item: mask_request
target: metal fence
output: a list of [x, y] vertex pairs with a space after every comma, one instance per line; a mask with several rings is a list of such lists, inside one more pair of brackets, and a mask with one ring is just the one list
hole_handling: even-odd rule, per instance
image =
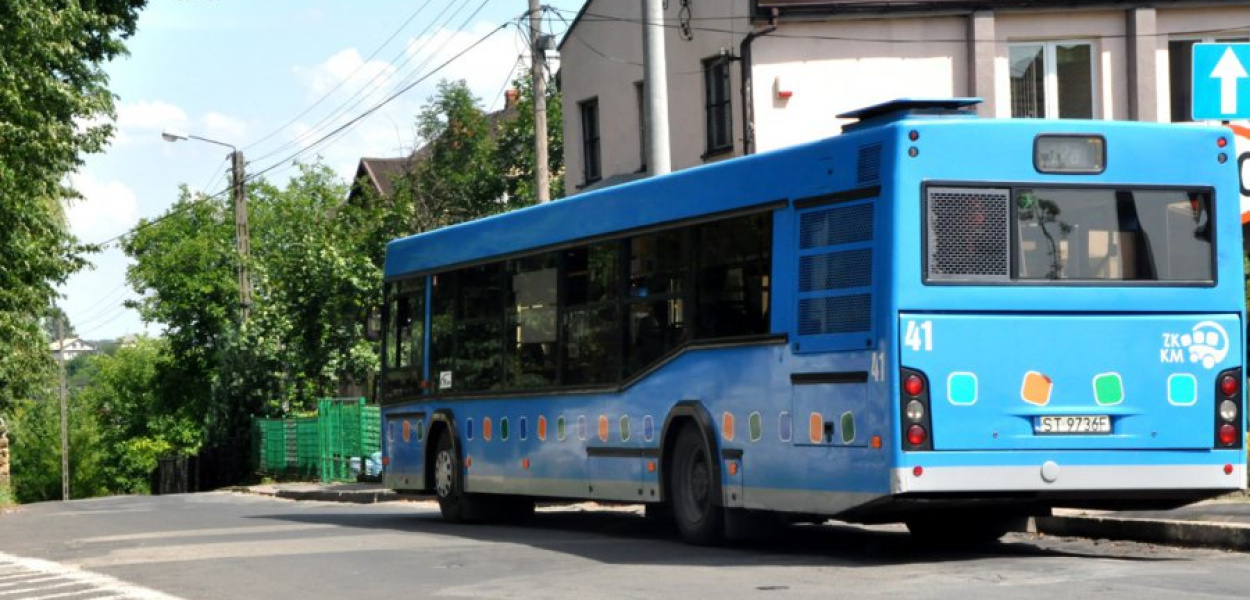
[[363, 398], [328, 398], [319, 400], [317, 415], [284, 419], [252, 417], [253, 464], [257, 472], [275, 476], [306, 479], [317, 479], [326, 482], [355, 480], [358, 474], [377, 470], [372, 458], [380, 449], [380, 411], [376, 405], [368, 405]]

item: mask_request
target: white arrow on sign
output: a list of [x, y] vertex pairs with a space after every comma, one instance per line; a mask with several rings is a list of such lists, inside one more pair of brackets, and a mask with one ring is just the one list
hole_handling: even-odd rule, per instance
[[1237, 110], [1237, 80], [1250, 77], [1246, 70], [1234, 53], [1233, 49], [1229, 47], [1218, 62], [1211, 74], [1210, 78], [1220, 79], [1221, 99], [1221, 114], [1235, 114]]

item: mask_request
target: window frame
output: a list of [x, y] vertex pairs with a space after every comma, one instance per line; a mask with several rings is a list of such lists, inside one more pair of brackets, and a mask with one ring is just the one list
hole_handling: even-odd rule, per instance
[[[704, 159], [733, 152], [734, 148], [731, 69], [729, 56], [717, 55], [702, 60], [703, 70], [705, 147]], [[723, 126], [723, 139], [717, 138], [717, 131]], [[723, 73], [718, 78], [717, 71], [723, 69]]]
[[[583, 184], [587, 185], [599, 181], [602, 177], [602, 154], [599, 101], [597, 96], [582, 101], [578, 103], [582, 137], [582, 150]], [[588, 124], [593, 124], [593, 136], [589, 135]], [[593, 111], [593, 119], [589, 118], [590, 111]]]
[[[432, 343], [425, 360], [429, 363], [431, 384], [426, 394], [442, 397], [494, 397], [584, 393], [588, 391], [618, 390], [631, 385], [691, 347], [783, 343], [787, 336], [772, 333], [773, 295], [771, 278], [774, 270], [776, 244], [773, 238], [778, 202], [770, 202], [747, 208], [574, 242], [530, 249], [512, 254], [407, 276], [387, 282], [392, 285], [412, 279], [430, 277], [429, 335]], [[456, 274], [445, 281], [455, 286], [451, 291], [456, 298], [463, 296], [461, 271], [501, 263], [504, 275], [510, 273], [510, 262], [539, 256], [557, 252], [557, 370], [554, 383], [540, 387], [514, 387], [506, 372], [509, 333], [505, 327], [502, 351], [501, 386], [468, 390], [459, 387], [464, 378], [454, 375], [451, 389], [441, 389], [433, 340], [438, 337], [433, 321], [436, 316], [434, 277]], [[729, 222], [735, 219], [760, 219], [759, 227], [766, 229], [772, 242], [762, 249], [768, 254], [757, 259], [769, 283], [760, 290], [766, 317], [758, 324], [764, 329], [760, 333], [701, 336], [695, 326], [698, 297], [697, 272], [700, 267], [698, 250], [695, 245], [701, 226]], [[566, 315], [574, 311], [607, 306], [615, 311], [615, 328], [611, 334], [620, 349], [610, 361], [611, 379], [587, 383], [566, 383], [565, 347], [569, 338], [565, 328]], [[681, 291], [639, 297], [630, 294], [629, 244], [636, 238], [674, 232], [686, 239], [686, 250], [681, 258], [683, 278]], [[680, 339], [647, 363], [628, 371], [629, 307], [640, 302], [657, 302], [674, 298], [681, 298], [683, 331]], [[610, 246], [617, 257], [610, 285], [615, 290], [606, 297], [572, 307], [567, 302], [567, 250], [597, 246]], [[458, 299], [452, 309], [454, 316], [451, 331], [445, 334], [451, 337], [452, 372], [456, 372], [455, 357], [460, 357], [458, 333], [460, 303]], [[506, 321], [510, 304], [504, 301], [501, 316]], [[388, 392], [383, 403], [401, 400]]]
[[[1125, 280], [1103, 279], [1020, 279], [1019, 274], [1020, 253], [1016, 250], [1020, 242], [1018, 208], [1014, 200], [1019, 189], [1121, 190], [1202, 193], [1208, 197], [1208, 218], [1213, 220], [1218, 200], [1215, 188], [1210, 186], [1160, 185], [1105, 185], [1040, 184], [1036, 182], [1008, 181], [994, 183], [958, 181], [931, 181], [921, 186], [919, 246], [921, 284], [927, 286], [975, 286], [998, 287], [1088, 287], [1111, 288], [1213, 288], [1219, 285], [1218, 259], [1219, 237], [1214, 226], [1212, 230], [1210, 261], [1211, 280]], [[1009, 277], [1005, 279], [931, 279], [929, 275], [929, 225], [927, 216], [930, 188], [946, 188], [950, 187], [1008, 190], [1008, 221]]]
[[1060, 88], [1058, 74], [1058, 46], [1086, 45], [1090, 51], [1090, 119], [1101, 119], [1099, 55], [1098, 46], [1093, 39], [1085, 38], [1047, 40], [1015, 41], [1007, 43], [1009, 101], [1007, 106], [1014, 110], [1014, 101], [1011, 90], [1011, 52], [1013, 48], [1028, 46], [1042, 46], [1043, 80], [1043, 92], [1045, 99], [1042, 107], [1042, 115], [1037, 117], [1016, 117], [1013, 110], [1011, 118], [1031, 118], [1054, 119], [1060, 118]]

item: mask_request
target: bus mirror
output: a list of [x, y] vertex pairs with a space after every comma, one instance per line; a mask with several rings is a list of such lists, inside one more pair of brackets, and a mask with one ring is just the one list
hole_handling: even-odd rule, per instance
[[1250, 163], [1250, 152], [1240, 153], [1238, 158], [1239, 176], [1239, 182], [1240, 192], [1242, 196], [1250, 196], [1250, 167], [1247, 163]]

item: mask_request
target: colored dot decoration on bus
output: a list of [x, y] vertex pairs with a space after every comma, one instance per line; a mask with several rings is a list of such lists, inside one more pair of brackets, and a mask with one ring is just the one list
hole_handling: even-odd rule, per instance
[[722, 422], [721, 424], [722, 436], [725, 441], [732, 442], [734, 438], [734, 428], [735, 422], [734, 415], [730, 412], [727, 411], [722, 413]]
[[1170, 404], [1178, 406], [1192, 406], [1196, 404], [1198, 397], [1198, 384], [1195, 376], [1187, 373], [1177, 373], [1169, 376], [1167, 384], [1168, 386], [1168, 400]]
[[578, 417], [578, 437], [580, 441], [586, 441], [589, 436], [587, 421], [585, 414]]
[[557, 426], [557, 440], [563, 442], [566, 438], [566, 420], [564, 416], [557, 417], [556, 428]]
[[404, 443], [409, 443], [411, 435], [411, 423], [406, 418], [402, 424], [402, 439]]
[[619, 432], [621, 441], [629, 441], [630, 437], [630, 418], [626, 415], [622, 415], [619, 420]]
[[854, 442], [856, 436], [854, 414], [849, 411], [842, 414], [840, 419], [841, 433], [841, 439], [844, 444], [850, 444]]
[[387, 422], [387, 438], [388, 442], [395, 442], [395, 433], [396, 425], [395, 421], [391, 420]]
[[537, 435], [540, 442], [545, 442], [547, 437], [547, 420], [545, 416], [539, 416], [537, 422]]
[[758, 442], [762, 437], [763, 429], [762, 416], [758, 411], [750, 414], [748, 421], [749, 434], [751, 443]]
[[1024, 377], [1021, 390], [1021, 396], [1024, 401], [1039, 406], [1045, 406], [1049, 403], [1053, 387], [1053, 383], [1051, 379], [1042, 373], [1035, 371], [1027, 371]]
[[1106, 406], [1117, 405], [1123, 402], [1125, 397], [1124, 387], [1122, 378], [1120, 374], [1115, 372], [1108, 372], [1095, 375], [1093, 382], [1094, 397], [1097, 404], [1101, 406]]
[[416, 438], [418, 442], [423, 441], [425, 436], [425, 423], [424, 419], [419, 419], [416, 423]]
[[819, 444], [824, 440], [823, 423], [823, 416], [817, 412], [812, 412], [809, 417], [809, 441], [814, 444]]
[[978, 395], [978, 380], [976, 374], [969, 372], [953, 372], [948, 376], [947, 387], [948, 400], [952, 405], [963, 406], [970, 406], [976, 403]]
[[598, 436], [601, 442], [607, 442], [609, 437], [609, 421], [606, 415], [600, 415], [598, 421]]
[[474, 440], [475, 435], [474, 424], [474, 418], [468, 418], [465, 422], [465, 433], [466, 439], [470, 441]]
[[484, 440], [490, 442], [492, 435], [492, 420], [488, 417], [484, 417], [482, 421], [482, 436]]
[[643, 434], [645, 442], [650, 442], [653, 440], [655, 431], [654, 426], [654, 418], [650, 415], [645, 415], [643, 421]]
[[500, 427], [500, 437], [501, 441], [508, 441], [510, 433], [509, 426], [509, 417], [503, 417], [499, 419]]
[[786, 411], [781, 411], [778, 416], [778, 433], [780, 441], [784, 443], [790, 443], [792, 440], [793, 426], [793, 418], [790, 412]]
[[528, 438], [528, 422], [527, 417], [521, 416], [518, 423], [519, 429], [519, 439], [522, 441], [526, 441]]

